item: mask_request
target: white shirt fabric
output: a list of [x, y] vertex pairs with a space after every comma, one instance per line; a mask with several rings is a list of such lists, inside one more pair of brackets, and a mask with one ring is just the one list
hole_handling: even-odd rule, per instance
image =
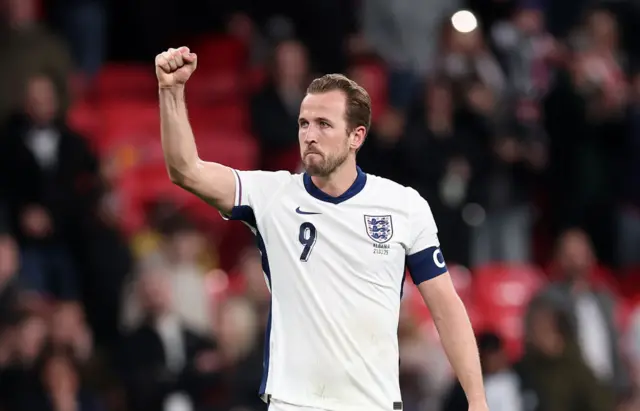
[[[168, 370], [175, 374], [179, 374], [184, 368], [186, 364], [186, 349], [182, 327], [179, 318], [174, 315], [167, 315], [159, 318], [155, 324], [155, 329], [159, 336], [165, 353], [165, 364]], [[190, 399], [185, 393], [179, 392], [173, 392], [167, 396], [163, 404], [163, 411], [193, 411], [193, 406]]]
[[520, 389], [520, 381], [517, 375], [512, 370], [491, 375], [485, 377], [485, 390], [487, 399], [487, 403], [491, 411], [524, 411]]
[[382, 178], [365, 174], [358, 168], [358, 176], [351, 188], [340, 197], [330, 197], [315, 186], [308, 175], [283, 172], [236, 171], [236, 191], [235, 206], [229, 219], [244, 221], [256, 235], [262, 255], [265, 277], [271, 292], [271, 312], [268, 320], [264, 363], [265, 367], [260, 395], [290, 404], [332, 411], [377, 411], [401, 409], [397, 331], [406, 260], [415, 283], [420, 283], [446, 272], [446, 266], [439, 248], [436, 225], [428, 204], [416, 191]]
[[42, 129], [33, 129], [28, 135], [26, 141], [26, 145], [33, 155], [41, 169], [48, 170], [56, 167], [57, 165], [60, 140], [60, 135], [57, 130], [49, 128]]
[[612, 348], [610, 343], [609, 334], [605, 319], [593, 295], [585, 293], [578, 298], [576, 304], [576, 313], [577, 319], [579, 344], [585, 360], [597, 377], [603, 381], [609, 381], [613, 375], [613, 366], [611, 356]]

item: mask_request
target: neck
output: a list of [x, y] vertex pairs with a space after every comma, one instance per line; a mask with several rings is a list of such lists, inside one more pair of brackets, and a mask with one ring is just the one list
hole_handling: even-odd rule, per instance
[[576, 278], [572, 280], [571, 287], [573, 292], [577, 294], [580, 294], [589, 291], [590, 287], [589, 281], [582, 277], [578, 278]]
[[325, 193], [333, 197], [337, 197], [343, 194], [352, 186], [358, 175], [354, 159], [349, 159], [332, 173], [328, 176], [324, 177], [318, 176], [312, 176], [311, 178], [316, 187], [317, 187]]
[[160, 308], [156, 311], [150, 313], [148, 317], [151, 322], [153, 325], [157, 325], [166, 320], [170, 319], [174, 316], [172, 311], [170, 309], [166, 308]]

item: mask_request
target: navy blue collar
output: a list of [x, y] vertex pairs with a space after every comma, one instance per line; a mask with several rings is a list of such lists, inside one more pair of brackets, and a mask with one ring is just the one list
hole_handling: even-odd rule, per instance
[[324, 192], [314, 184], [311, 177], [306, 173], [303, 174], [303, 180], [306, 191], [312, 196], [317, 199], [323, 201], [335, 204], [338, 204], [351, 198], [358, 194], [365, 186], [367, 178], [366, 174], [357, 166], [357, 177], [349, 189], [339, 196], [334, 197]]

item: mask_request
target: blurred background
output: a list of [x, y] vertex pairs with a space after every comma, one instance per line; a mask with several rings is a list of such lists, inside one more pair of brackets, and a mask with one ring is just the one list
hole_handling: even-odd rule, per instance
[[[186, 45], [199, 55], [199, 68], [187, 87], [189, 110], [201, 157], [241, 169], [300, 171], [296, 117], [309, 79], [328, 72], [345, 72], [368, 90], [373, 100], [373, 127], [358, 157], [363, 170], [414, 187], [430, 202], [454, 281], [477, 330], [491, 411], [640, 411], [640, 51], [640, 1], [550, 0], [415, 0], [232, 1], [214, 0], [0, 0], [0, 335], [0, 409], [4, 411], [201, 411], [265, 411], [256, 394], [262, 374], [262, 346], [269, 296], [251, 234], [240, 223], [223, 223], [214, 209], [170, 184], [161, 154], [154, 56], [167, 48]], [[406, 411], [467, 411], [464, 396], [454, 379], [431, 320], [415, 287], [406, 287], [400, 324], [401, 378]]]

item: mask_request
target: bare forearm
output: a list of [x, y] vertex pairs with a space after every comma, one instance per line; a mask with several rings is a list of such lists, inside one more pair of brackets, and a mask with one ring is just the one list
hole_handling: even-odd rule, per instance
[[485, 395], [477, 345], [469, 318], [463, 303], [456, 297], [455, 301], [451, 301], [446, 304], [441, 304], [439, 312], [434, 314], [434, 318], [443, 346], [451, 364], [466, 394], [470, 404], [477, 402], [482, 404], [485, 400]]
[[175, 49], [170, 49], [156, 56], [156, 74], [158, 78], [161, 122], [161, 141], [168, 173], [173, 183], [194, 194], [226, 214], [230, 213], [235, 204], [236, 173], [230, 168], [214, 162], [205, 162], [199, 158], [192, 129], [189, 122], [185, 100], [184, 86], [197, 67], [197, 56], [186, 47]]
[[173, 181], [180, 184], [196, 166], [199, 159], [193, 133], [188, 118], [185, 100], [184, 87], [180, 86], [168, 88], [160, 88], [159, 94], [160, 104], [161, 134], [162, 146], [167, 169], [170, 176]]

